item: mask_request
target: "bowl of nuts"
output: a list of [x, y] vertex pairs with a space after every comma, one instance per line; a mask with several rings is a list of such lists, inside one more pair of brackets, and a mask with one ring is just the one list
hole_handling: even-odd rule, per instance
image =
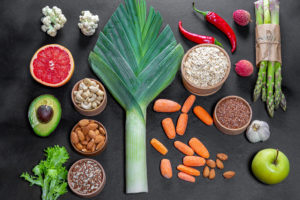
[[76, 110], [83, 115], [88, 116], [94, 116], [99, 114], [105, 109], [107, 102], [107, 97], [105, 89], [103, 85], [98, 81], [94, 79], [90, 78], [85, 78], [85, 79], [78, 81], [74, 86], [72, 90], [72, 94], [71, 95], [72, 101]]
[[212, 44], [199, 44], [190, 49], [184, 56], [182, 60], [181, 67], [181, 72], [183, 84], [187, 90], [194, 94], [201, 96], [207, 96], [216, 93], [222, 87], [224, 83], [227, 79], [230, 72], [231, 64], [230, 59], [226, 51], [222, 48], [216, 45]]
[[104, 126], [99, 122], [95, 120], [83, 119], [82, 118], [73, 128], [70, 137], [71, 143], [75, 150], [79, 153], [83, 155], [89, 156], [93, 156], [98, 154], [102, 152], [105, 148], [107, 144], [108, 140], [107, 132]]

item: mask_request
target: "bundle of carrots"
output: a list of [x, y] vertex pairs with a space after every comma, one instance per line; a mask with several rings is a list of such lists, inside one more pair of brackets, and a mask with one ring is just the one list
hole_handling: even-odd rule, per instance
[[[221, 153], [217, 154], [217, 158], [216, 161], [209, 159], [210, 155], [209, 152], [203, 143], [197, 138], [193, 137], [189, 141], [188, 145], [180, 141], [174, 141], [174, 147], [186, 156], [183, 159], [183, 164], [177, 165], [178, 174], [178, 178], [179, 178], [185, 181], [192, 182], [196, 181], [195, 177], [201, 174], [199, 170], [192, 167], [198, 167], [206, 165], [203, 170], [203, 177], [211, 179], [211, 180], [215, 178], [215, 166], [222, 170], [224, 167], [223, 161], [227, 160], [228, 158], [227, 154]], [[178, 118], [176, 128], [171, 118], [166, 118], [162, 120], [162, 126], [164, 131], [166, 135], [169, 139], [173, 139], [176, 137], [176, 133], [181, 136], [185, 133], [188, 121], [188, 112], [192, 107], [196, 99], [195, 95], [190, 95], [186, 100], [182, 106], [176, 102], [171, 100], [165, 99], [158, 99], [154, 104], [154, 111], [159, 112], [178, 112], [181, 108], [181, 113]], [[207, 125], [211, 126], [213, 123], [213, 119], [205, 109], [200, 106], [195, 106], [193, 109], [194, 114], [203, 122]], [[172, 168], [170, 160], [166, 159], [161, 160], [160, 168], [162, 176], [168, 179], [172, 178]], [[150, 143], [155, 149], [163, 155], [165, 155], [168, 153], [168, 149], [159, 141], [157, 139], [153, 138]], [[232, 171], [228, 171], [223, 174], [224, 178], [228, 179], [233, 177], [236, 173]], [[195, 154], [196, 152], [197, 156]]]

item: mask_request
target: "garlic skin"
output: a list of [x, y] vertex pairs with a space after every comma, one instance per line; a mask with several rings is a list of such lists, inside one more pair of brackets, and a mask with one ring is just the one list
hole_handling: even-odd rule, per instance
[[246, 135], [248, 139], [251, 143], [263, 142], [267, 140], [270, 136], [270, 131], [268, 123], [264, 122], [265, 121], [254, 120], [250, 125], [247, 130]]

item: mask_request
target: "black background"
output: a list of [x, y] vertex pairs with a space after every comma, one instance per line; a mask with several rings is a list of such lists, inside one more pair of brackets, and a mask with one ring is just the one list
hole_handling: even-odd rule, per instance
[[[200, 138], [207, 147], [213, 157], [219, 152], [226, 152], [230, 158], [225, 164], [225, 170], [236, 170], [236, 177], [230, 180], [224, 180], [221, 171], [217, 171], [216, 180], [210, 181], [201, 177], [196, 180], [196, 185], [178, 180], [176, 167], [181, 161], [183, 156], [173, 148], [173, 141], [168, 140], [162, 130], [160, 123], [163, 118], [171, 116], [175, 122], [180, 113], [162, 114], [153, 112], [151, 102], [147, 112], [147, 158], [149, 193], [143, 194], [125, 195], [124, 190], [124, 112], [111, 95], [108, 95], [108, 105], [102, 114], [91, 118], [98, 120], [104, 124], [108, 131], [110, 139], [106, 150], [100, 155], [93, 157], [103, 165], [107, 175], [107, 183], [102, 193], [93, 199], [200, 199], [263, 200], [299, 199], [300, 163], [299, 105], [300, 87], [298, 82], [300, 73], [299, 62], [299, 40], [300, 1], [294, 0], [281, 1], [281, 22], [283, 65], [283, 87], [288, 103], [288, 109], [286, 113], [281, 110], [275, 112], [275, 117], [271, 120], [267, 114], [264, 105], [261, 101], [252, 103], [251, 96], [256, 79], [257, 70], [250, 78], [239, 78], [234, 71], [234, 63], [243, 58], [255, 62], [254, 39], [254, 22], [247, 27], [242, 28], [235, 25], [232, 19], [232, 12], [237, 9], [244, 9], [249, 10], [255, 22], [253, 0], [205, 0], [197, 1], [197, 7], [212, 10], [218, 13], [230, 23], [237, 34], [238, 46], [237, 50], [232, 56], [229, 43], [224, 35], [192, 10], [192, 0], [148, 0], [147, 2], [161, 12], [165, 24], [170, 24], [176, 38], [184, 46], [185, 52], [195, 44], [188, 41], [179, 34], [177, 26], [179, 20], [183, 20], [183, 26], [188, 30], [196, 33], [211, 35], [217, 38], [225, 47], [231, 58], [232, 64], [232, 69], [228, 79], [221, 91], [209, 97], [198, 97], [195, 103], [204, 106], [211, 114], [217, 101], [224, 96], [233, 94], [241, 96], [250, 102], [253, 110], [253, 118], [267, 121], [271, 128], [271, 136], [269, 140], [263, 143], [253, 144], [249, 143], [243, 134], [236, 136], [228, 136], [221, 133], [214, 127], [207, 127], [191, 113], [187, 130], [185, 136], [175, 138], [185, 142], [193, 136]], [[69, 134], [74, 124], [84, 117], [74, 110], [70, 97], [72, 86], [79, 80], [86, 77], [96, 77], [90, 69], [87, 58], [96, 41], [98, 34], [121, 1], [113, 0], [45, 0], [41, 1], [33, 0], [1, 0], [0, 7], [0, 103], [0, 198], [6, 200], [10, 199], [19, 200], [40, 199], [41, 189], [36, 186], [31, 187], [18, 176], [23, 172], [31, 170], [43, 158], [43, 149], [56, 144], [65, 146], [70, 154], [67, 167], [77, 160], [84, 158], [73, 150], [69, 141]], [[75, 71], [71, 80], [64, 86], [56, 89], [43, 86], [34, 81], [29, 72], [29, 63], [32, 56], [39, 47], [50, 43], [59, 43], [69, 48], [75, 59]], [[286, 180], [278, 185], [268, 186], [257, 181], [250, 172], [250, 161], [258, 150], [269, 147], [278, 148], [286, 154], [290, 161], [290, 174]], [[62, 119], [57, 129], [47, 138], [36, 137], [28, 123], [27, 112], [29, 104], [35, 97], [47, 93], [55, 95], [60, 101], [62, 105]], [[68, 20], [64, 27], [55, 38], [51, 38], [40, 30], [41, 9], [46, 5], [60, 7]], [[149, 140], [154, 137], [158, 138], [170, 149], [166, 157], [172, 161], [174, 178], [166, 181], [160, 174], [159, 165], [162, 156], [149, 145]], [[100, 19], [99, 27], [96, 34], [92, 37], [86, 37], [81, 34], [77, 26], [79, 14], [83, 9], [99, 15]], [[189, 93], [183, 86], [178, 72], [174, 82], [157, 98], [168, 98], [182, 103]], [[75, 200], [80, 199], [70, 191], [59, 199]]]

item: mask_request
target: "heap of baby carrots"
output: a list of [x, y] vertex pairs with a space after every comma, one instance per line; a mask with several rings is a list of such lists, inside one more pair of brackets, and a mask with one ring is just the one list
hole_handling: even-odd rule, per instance
[[[186, 156], [183, 157], [183, 164], [177, 165], [178, 174], [178, 178], [190, 182], [195, 182], [197, 177], [201, 174], [199, 170], [194, 168], [195, 167], [205, 166], [203, 170], [203, 177], [208, 178], [211, 180], [215, 178], [215, 169], [216, 167], [222, 170], [224, 166], [223, 162], [228, 159], [227, 155], [223, 153], [218, 153], [216, 161], [210, 159], [210, 153], [202, 142], [194, 137], [189, 140], [188, 145], [180, 141], [174, 141], [174, 147]], [[157, 112], [168, 112], [166, 113], [176, 112], [181, 109], [181, 113], [178, 118], [176, 128], [171, 118], [166, 118], [162, 120], [162, 126], [164, 131], [166, 135], [169, 139], [173, 139], [176, 137], [176, 133], [181, 136], [185, 134], [188, 122], [188, 112], [192, 107], [196, 99], [195, 95], [190, 95], [186, 100], [182, 106], [176, 102], [171, 100], [165, 99], [159, 99], [155, 101], [153, 109]], [[193, 109], [194, 114], [204, 123], [209, 126], [213, 125], [213, 118], [209, 114], [203, 107], [199, 106], [195, 106]], [[162, 176], [168, 179], [172, 178], [172, 166], [170, 160], [165, 158], [161, 160], [160, 168]], [[165, 155], [168, 153], [168, 149], [159, 141], [155, 138], [153, 138], [150, 143], [155, 149], [163, 155]], [[228, 179], [233, 177], [236, 173], [232, 171], [228, 171], [223, 174], [224, 178]]]

